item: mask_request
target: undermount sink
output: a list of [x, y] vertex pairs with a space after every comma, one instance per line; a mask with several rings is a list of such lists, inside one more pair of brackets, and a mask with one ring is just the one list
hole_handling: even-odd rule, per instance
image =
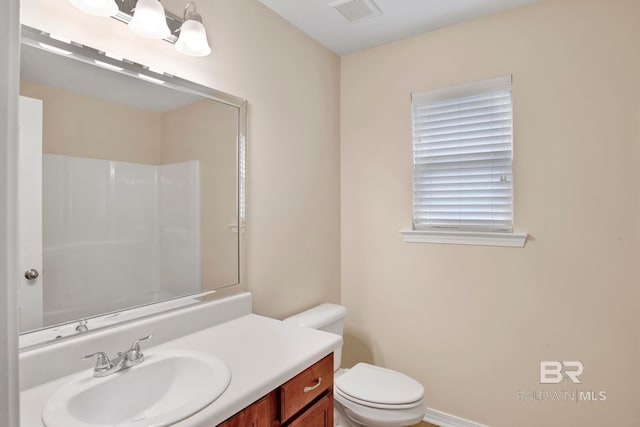
[[134, 427], [158, 427], [167, 426], [195, 414], [218, 398], [226, 390], [231, 378], [231, 373], [227, 365], [218, 358], [204, 353], [189, 351], [146, 352], [143, 363], [117, 373], [101, 378], [94, 378], [88, 373], [66, 384], [54, 393], [45, 406], [41, 417], [46, 427], [84, 427], [107, 426]]

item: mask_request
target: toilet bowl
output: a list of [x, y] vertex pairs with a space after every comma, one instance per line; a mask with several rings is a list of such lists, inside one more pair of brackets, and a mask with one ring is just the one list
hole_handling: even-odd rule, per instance
[[[349, 370], [341, 369], [335, 373], [334, 390], [334, 399], [336, 403], [336, 411], [345, 417], [341, 424], [336, 423], [336, 426], [351, 427], [361, 426], [384, 427], [396, 427], [412, 425], [419, 422], [423, 419], [425, 412], [423, 401], [423, 387], [416, 381], [409, 377], [398, 372], [363, 363], [359, 363]], [[340, 416], [333, 417], [338, 420]]]
[[[365, 363], [359, 363], [350, 369], [341, 369], [341, 348], [334, 352], [334, 425], [341, 427], [401, 427], [416, 424], [423, 419], [425, 412], [423, 399], [424, 391], [422, 385], [410, 377], [399, 372]], [[323, 304], [288, 318], [283, 321], [337, 334], [342, 336], [346, 307], [334, 304]]]

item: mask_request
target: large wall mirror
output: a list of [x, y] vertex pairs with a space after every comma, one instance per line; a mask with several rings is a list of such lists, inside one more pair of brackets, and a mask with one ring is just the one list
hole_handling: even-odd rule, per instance
[[20, 110], [20, 265], [25, 271], [24, 281], [19, 284], [21, 347], [25, 348], [164, 311], [196, 304], [241, 287], [242, 235], [244, 220], [244, 163], [246, 148], [246, 101], [73, 42], [62, 40], [25, 26], [22, 31]]

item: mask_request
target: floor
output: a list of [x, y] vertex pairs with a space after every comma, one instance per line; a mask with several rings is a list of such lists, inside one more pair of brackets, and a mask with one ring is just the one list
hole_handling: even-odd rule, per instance
[[426, 422], [422, 422], [420, 423], [410, 427], [438, 427], [434, 425]]

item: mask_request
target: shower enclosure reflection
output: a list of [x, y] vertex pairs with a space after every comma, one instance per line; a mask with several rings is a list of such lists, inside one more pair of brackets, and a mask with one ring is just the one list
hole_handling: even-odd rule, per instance
[[157, 165], [94, 159], [55, 154], [43, 154], [43, 260], [44, 272], [43, 325], [52, 325], [111, 311], [197, 292], [201, 289], [200, 197], [199, 161]]
[[[240, 111], [237, 106], [215, 100], [191, 90], [177, 90], [166, 83], [140, 80], [114, 71], [113, 67], [100, 67], [100, 62], [72, 59], [58, 49], [53, 53], [44, 44], [28, 43], [22, 45], [21, 96], [31, 109], [23, 112], [28, 118], [23, 126], [25, 144], [30, 134], [32, 146], [42, 147], [32, 165], [42, 163], [41, 243], [42, 275], [24, 286], [20, 296], [21, 328], [23, 332], [188, 295], [194, 295], [239, 283], [239, 196], [238, 192]], [[42, 130], [39, 142], [35, 130], [40, 126]], [[35, 155], [23, 147], [30, 157]]]

